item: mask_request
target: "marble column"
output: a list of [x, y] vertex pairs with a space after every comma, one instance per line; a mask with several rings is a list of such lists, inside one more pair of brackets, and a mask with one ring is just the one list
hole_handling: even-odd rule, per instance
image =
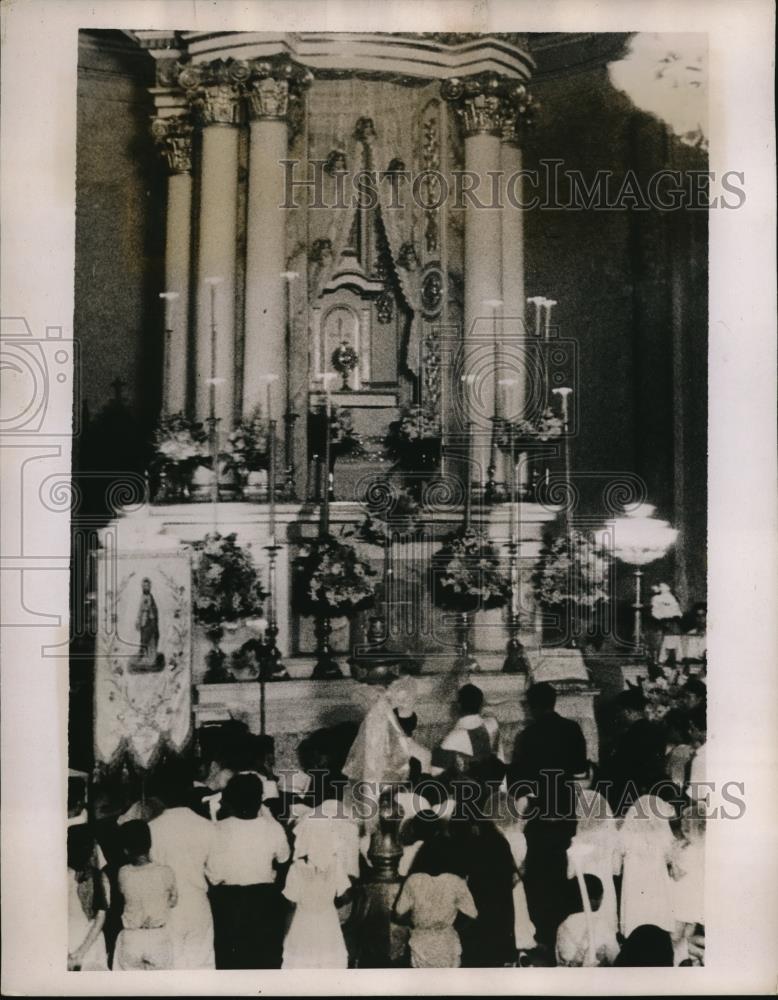
[[487, 206], [493, 204], [494, 182], [498, 184], [501, 165], [501, 116], [500, 77], [489, 76], [447, 81], [442, 95], [452, 102], [464, 129], [465, 171], [471, 176], [474, 198], [464, 195], [465, 225], [464, 254], [464, 321], [462, 358], [458, 373], [460, 379], [468, 380], [463, 391], [463, 417], [471, 423], [470, 481], [477, 486], [488, 481], [495, 397], [495, 372], [492, 309], [483, 303], [502, 299], [502, 236], [500, 208]]
[[[236, 258], [239, 124], [241, 85], [248, 75], [248, 66], [237, 62], [219, 63], [187, 68], [179, 78], [196, 112], [202, 127], [196, 303], [196, 369], [195, 390], [196, 416], [205, 421], [210, 415], [210, 386], [212, 371], [216, 377], [215, 406], [219, 438], [222, 442], [232, 427], [234, 412]], [[206, 279], [219, 279], [215, 287]]]
[[286, 284], [282, 275], [286, 268], [286, 210], [281, 207], [284, 202], [284, 169], [279, 162], [287, 158], [288, 148], [287, 112], [289, 99], [288, 80], [265, 77], [252, 80], [248, 92], [248, 107], [250, 123], [246, 267], [244, 364], [243, 377], [243, 411], [246, 416], [263, 400], [262, 375], [275, 374], [278, 378], [275, 391], [280, 411], [275, 414], [276, 419], [285, 412], [287, 395]]
[[161, 117], [152, 120], [152, 134], [168, 167], [165, 257], [164, 329], [165, 333], [163, 387], [163, 413], [185, 412], [187, 406], [187, 385], [189, 365], [188, 350], [188, 319], [189, 315], [192, 194], [191, 155], [192, 124], [188, 115], [177, 115], [165, 118]]

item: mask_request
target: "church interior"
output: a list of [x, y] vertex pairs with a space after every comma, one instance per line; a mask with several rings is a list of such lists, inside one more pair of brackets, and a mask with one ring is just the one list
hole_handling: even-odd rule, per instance
[[[383, 782], [409, 779], [395, 760], [383, 769], [359, 740], [377, 706], [390, 706], [425, 773], [446, 773], [449, 736], [462, 690], [475, 686], [507, 749], [534, 717], [531, 690], [553, 688], [558, 713], [581, 728], [584, 768], [596, 775], [616, 746], [616, 721], [637, 698], [639, 713], [675, 711], [705, 675], [707, 419], [707, 213], [691, 206], [668, 212], [632, 196], [615, 209], [571, 203], [571, 181], [605, 176], [616, 193], [626, 177], [645, 190], [660, 171], [703, 172], [707, 153], [614, 85], [608, 67], [630, 55], [630, 34], [460, 34], [87, 30], [79, 40], [74, 335], [80, 346], [73, 467], [81, 502], [72, 514], [69, 764], [95, 817], [104, 823], [147, 800], [166, 766], [214, 767], [206, 748], [272, 737], [272, 769], [290, 800], [312, 795], [312, 771]], [[372, 907], [370, 944], [349, 944], [349, 964], [398, 964], [397, 935], [385, 920], [389, 888], [399, 886], [394, 797], [371, 840], [372, 868], [360, 877]]]

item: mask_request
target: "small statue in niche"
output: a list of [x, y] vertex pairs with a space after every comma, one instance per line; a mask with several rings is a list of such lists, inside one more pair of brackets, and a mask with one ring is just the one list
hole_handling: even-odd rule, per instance
[[358, 141], [366, 145], [371, 144], [377, 138], [373, 120], [371, 117], [360, 117], [357, 121], [355, 129], [355, 136]]
[[332, 257], [333, 252], [331, 239], [325, 238], [319, 238], [314, 241], [311, 248], [309, 256], [311, 262], [324, 266]]
[[323, 168], [326, 173], [331, 176], [337, 173], [347, 172], [347, 163], [345, 151], [337, 148], [330, 151], [328, 155]]
[[398, 255], [398, 264], [406, 270], [411, 271], [417, 270], [419, 265], [419, 259], [413, 241], [406, 241], [400, 248]]

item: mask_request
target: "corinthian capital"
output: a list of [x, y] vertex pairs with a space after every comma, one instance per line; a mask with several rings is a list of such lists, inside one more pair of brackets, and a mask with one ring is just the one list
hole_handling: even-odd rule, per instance
[[219, 60], [206, 64], [194, 64], [186, 66], [178, 75], [178, 83], [184, 90], [191, 106], [202, 126], [213, 124], [239, 124], [241, 100], [244, 88], [250, 74], [249, 66], [244, 60]]
[[503, 104], [502, 141], [509, 144], [518, 146], [525, 130], [534, 124], [535, 116], [539, 106], [523, 85], [519, 84], [514, 94], [505, 96]]
[[517, 92], [525, 90], [524, 85], [517, 81], [501, 77], [493, 72], [465, 78], [454, 78], [444, 81], [441, 88], [442, 97], [451, 103], [457, 116], [461, 122], [466, 136], [485, 134], [503, 136], [506, 119], [506, 103], [516, 99]]
[[191, 143], [193, 127], [188, 115], [178, 115], [173, 117], [163, 118], [153, 118], [151, 124], [151, 133], [159, 151], [166, 161], [171, 173], [188, 173], [191, 169]]
[[246, 89], [248, 100], [249, 115], [254, 120], [284, 120], [313, 79], [311, 72], [288, 59], [272, 60], [259, 60], [250, 65], [250, 80]]

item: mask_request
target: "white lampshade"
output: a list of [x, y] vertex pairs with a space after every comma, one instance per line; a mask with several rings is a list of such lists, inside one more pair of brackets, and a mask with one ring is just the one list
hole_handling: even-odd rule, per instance
[[655, 506], [648, 504], [642, 504], [621, 517], [609, 522], [609, 527], [612, 533], [613, 551], [617, 558], [631, 565], [641, 566], [662, 558], [675, 542], [677, 537], [677, 531], [666, 522], [654, 518]]

